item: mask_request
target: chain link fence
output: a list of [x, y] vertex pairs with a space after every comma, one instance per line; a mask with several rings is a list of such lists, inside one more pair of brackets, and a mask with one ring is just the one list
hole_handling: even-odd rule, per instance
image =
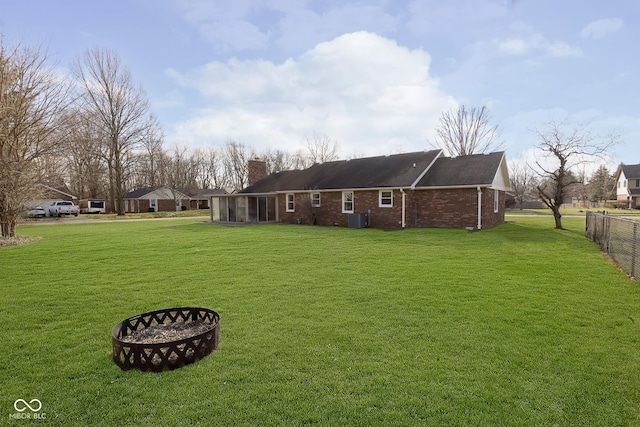
[[601, 213], [587, 212], [586, 221], [586, 229], [585, 236], [590, 240], [598, 244], [602, 251], [606, 253], [626, 272], [635, 280], [637, 274], [640, 273], [640, 222], [618, 217], [611, 216]]

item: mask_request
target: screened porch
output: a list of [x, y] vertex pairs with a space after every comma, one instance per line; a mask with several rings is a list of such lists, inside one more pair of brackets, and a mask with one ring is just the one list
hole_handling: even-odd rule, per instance
[[251, 195], [238, 194], [234, 195], [211, 197], [210, 210], [211, 222], [248, 223], [259, 223], [276, 222], [278, 218], [277, 199], [276, 195]]

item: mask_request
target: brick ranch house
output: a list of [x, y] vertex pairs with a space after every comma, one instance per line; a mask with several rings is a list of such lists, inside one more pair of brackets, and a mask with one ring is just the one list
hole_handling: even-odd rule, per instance
[[249, 186], [235, 194], [210, 197], [211, 222], [234, 223], [262, 223], [266, 222], [314, 224], [324, 226], [372, 227], [382, 229], [395, 229], [421, 227], [471, 228], [476, 229], [489, 228], [504, 222], [505, 206], [505, 193], [509, 188], [509, 177], [505, 154], [501, 152], [446, 158], [441, 150], [426, 151], [315, 164], [308, 169], [277, 172], [267, 175], [266, 163], [258, 160], [249, 161]]
[[146, 187], [128, 192], [124, 195], [125, 213], [155, 212], [166, 212], [186, 210], [209, 209], [209, 197], [228, 193], [222, 189], [176, 189], [175, 193], [169, 188], [165, 187], [151, 188]]

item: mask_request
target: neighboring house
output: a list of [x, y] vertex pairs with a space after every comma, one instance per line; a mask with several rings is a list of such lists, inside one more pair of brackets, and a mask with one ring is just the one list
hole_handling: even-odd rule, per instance
[[70, 190], [65, 187], [53, 187], [48, 185], [42, 184], [37, 184], [41, 189], [44, 199], [51, 200], [58, 200], [71, 201], [77, 204], [77, 196], [70, 194]]
[[636, 209], [640, 208], [640, 164], [630, 165], [621, 164], [616, 173], [616, 195], [618, 207], [626, 207], [630, 209]]
[[180, 191], [189, 196], [189, 209], [192, 210], [205, 209], [209, 209], [209, 201], [212, 196], [217, 196], [227, 194], [227, 191], [223, 189], [181, 189]]
[[166, 212], [183, 210], [183, 206], [188, 207], [190, 198], [185, 194], [176, 190], [175, 195], [171, 189], [162, 187], [163, 188], [143, 188], [132, 191], [124, 195], [125, 213], [156, 212]]
[[45, 208], [53, 202], [62, 200], [66, 201], [70, 201], [77, 205], [78, 201], [77, 196], [70, 194], [70, 190], [64, 187], [57, 188], [46, 184], [36, 184], [39, 188], [40, 198], [36, 200], [33, 200], [28, 203], [28, 208], [41, 207]]
[[164, 212], [199, 209], [208, 209], [211, 195], [226, 194], [225, 190], [213, 190], [209, 189], [201, 190], [189, 190], [181, 189], [175, 190], [175, 198], [174, 193], [171, 189], [166, 187], [152, 188], [146, 187], [129, 192], [124, 195], [125, 213], [156, 212]]
[[367, 226], [383, 229], [393, 229], [417, 227], [488, 228], [504, 222], [505, 193], [509, 188], [508, 170], [504, 152], [448, 158], [439, 150], [427, 151], [322, 163], [303, 170], [284, 171], [266, 175], [266, 163], [254, 159], [249, 162], [249, 186], [235, 194], [211, 197], [211, 221], [260, 223], [265, 222], [299, 223], [356, 227]]

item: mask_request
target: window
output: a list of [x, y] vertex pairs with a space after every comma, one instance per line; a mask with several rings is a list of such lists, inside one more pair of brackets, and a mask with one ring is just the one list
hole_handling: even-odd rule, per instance
[[498, 190], [494, 190], [494, 213], [497, 213], [499, 210], [499, 192]]
[[352, 191], [347, 191], [342, 193], [342, 212], [345, 213], [353, 213], [354, 211], [354, 195]]
[[624, 180], [623, 183], [623, 187], [626, 188], [627, 186], [627, 180]]
[[635, 185], [636, 187], [640, 187], [640, 179], [636, 179], [636, 185]]
[[286, 211], [289, 212], [295, 212], [295, 195], [290, 193], [286, 195]]
[[393, 207], [393, 194], [392, 190], [380, 190], [379, 193], [379, 207]]
[[321, 200], [320, 193], [311, 193], [311, 197], [310, 195], [311, 201], [311, 206], [314, 207], [320, 207], [321, 205]]

